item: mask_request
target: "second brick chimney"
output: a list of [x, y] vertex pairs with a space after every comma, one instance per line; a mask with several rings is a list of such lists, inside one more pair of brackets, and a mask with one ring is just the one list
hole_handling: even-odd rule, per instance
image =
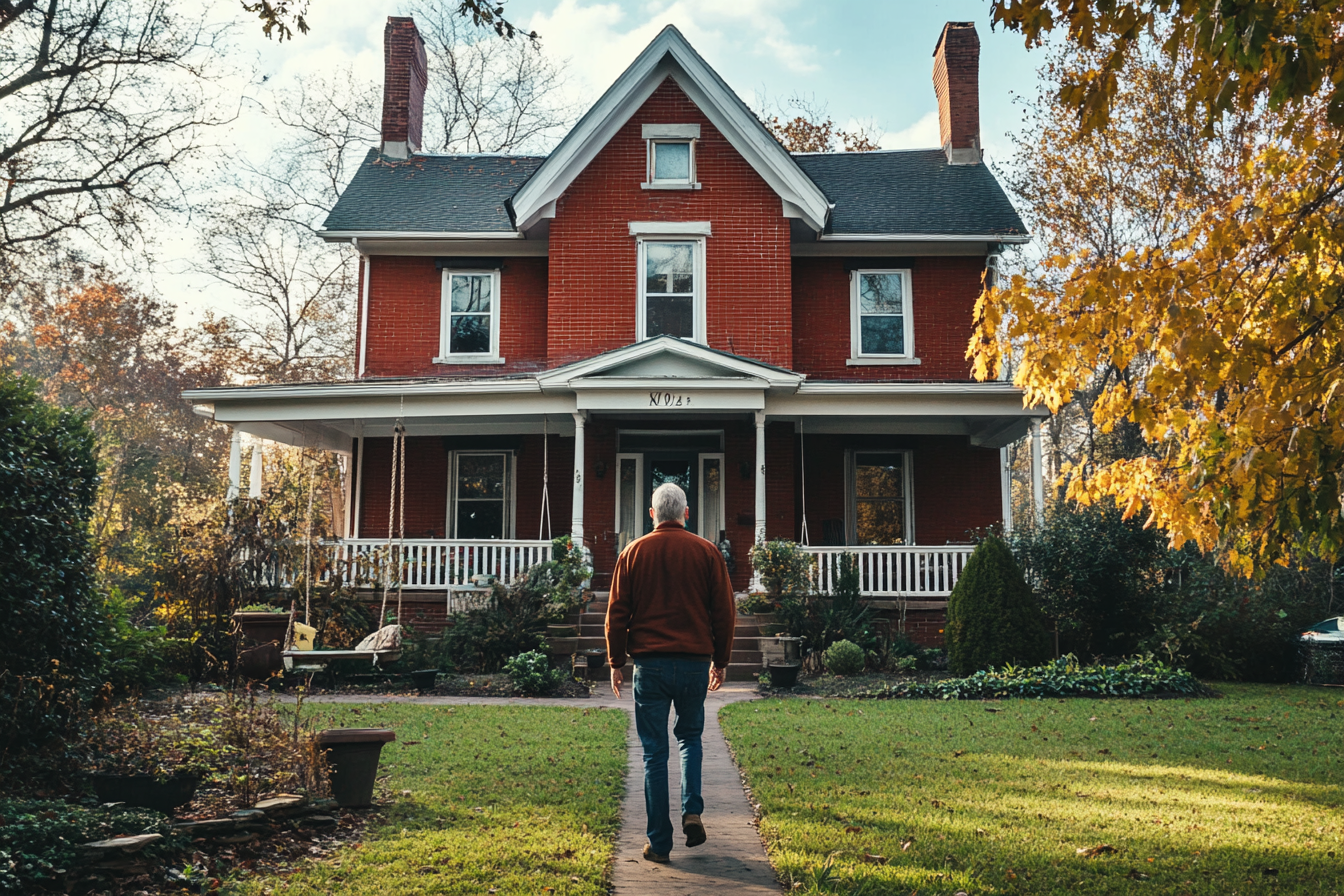
[[421, 148], [424, 98], [427, 81], [427, 58], [424, 44], [412, 17], [389, 17], [384, 31], [385, 77], [382, 118], [382, 153], [388, 157], [404, 159]]
[[978, 69], [980, 44], [973, 22], [947, 22], [934, 50], [933, 80], [939, 107], [940, 138], [950, 164], [978, 164], [981, 160], [979, 122]]

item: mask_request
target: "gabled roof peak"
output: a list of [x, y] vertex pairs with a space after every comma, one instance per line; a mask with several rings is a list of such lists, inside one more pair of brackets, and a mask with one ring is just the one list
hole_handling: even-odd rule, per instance
[[825, 225], [829, 208], [825, 196], [738, 96], [704, 60], [674, 25], [666, 25], [566, 136], [511, 202], [519, 228], [525, 230], [554, 214], [554, 203], [666, 78], [671, 77], [715, 127], [782, 199], [782, 216], [800, 219], [818, 233]]

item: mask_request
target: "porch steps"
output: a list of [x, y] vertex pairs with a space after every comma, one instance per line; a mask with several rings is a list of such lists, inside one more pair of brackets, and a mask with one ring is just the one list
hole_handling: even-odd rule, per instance
[[[757, 626], [747, 621], [748, 617], [739, 617], [735, 632], [732, 656], [727, 672], [727, 681], [753, 681], [762, 669], [763, 655]], [[607, 605], [608, 592], [593, 592], [590, 600], [581, 613], [570, 614], [569, 622], [579, 628], [578, 650], [605, 649], [605, 616]]]

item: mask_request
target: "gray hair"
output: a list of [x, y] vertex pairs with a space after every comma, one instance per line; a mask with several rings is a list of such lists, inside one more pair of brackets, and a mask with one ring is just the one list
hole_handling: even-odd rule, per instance
[[688, 501], [684, 492], [677, 484], [670, 482], [665, 482], [654, 491], [651, 504], [654, 514], [656, 523], [670, 521], [683, 522]]

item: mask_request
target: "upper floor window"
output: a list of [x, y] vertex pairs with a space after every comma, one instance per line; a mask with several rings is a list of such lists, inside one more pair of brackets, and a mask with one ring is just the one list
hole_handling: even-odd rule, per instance
[[706, 342], [703, 271], [704, 240], [700, 239], [644, 239], [639, 242], [640, 280], [637, 339], [642, 340], [661, 335], [666, 335], [702, 342]]
[[434, 360], [439, 363], [475, 363], [499, 361], [499, 271], [469, 271], [444, 269], [443, 273], [440, 357]]
[[643, 186], [650, 189], [694, 189], [699, 187], [696, 178], [695, 150], [700, 130], [699, 125], [643, 125], [642, 132], [648, 148], [646, 181]]
[[853, 272], [851, 286], [852, 358], [913, 359], [913, 337], [910, 302], [910, 271], [902, 269], [886, 270], [857, 270]]

